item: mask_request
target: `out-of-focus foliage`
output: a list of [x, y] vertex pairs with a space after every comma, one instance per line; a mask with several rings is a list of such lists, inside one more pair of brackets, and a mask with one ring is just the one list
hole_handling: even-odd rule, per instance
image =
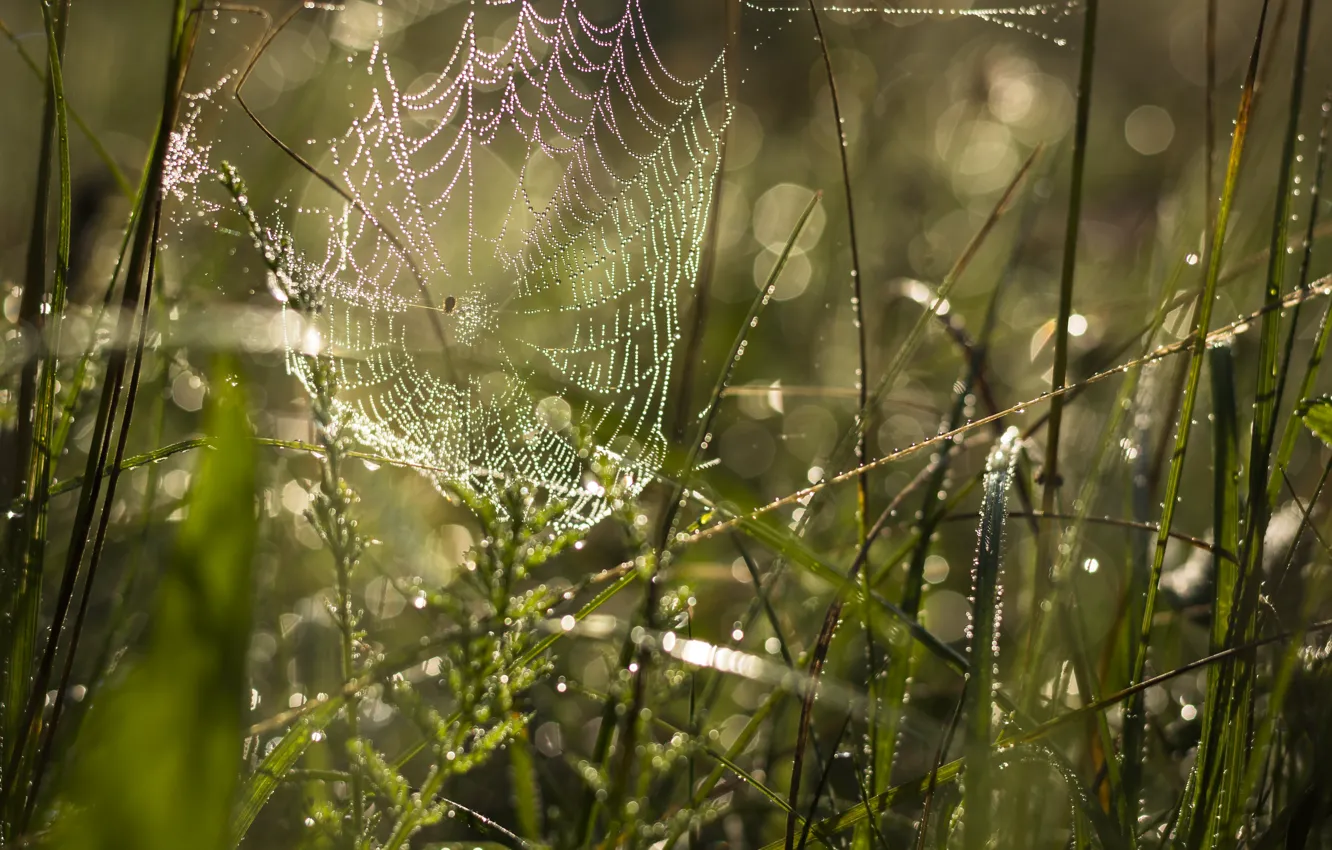
[[207, 428], [213, 448], [203, 454], [187, 499], [173, 554], [154, 593], [145, 645], [124, 657], [99, 691], [73, 746], [77, 755], [68, 759], [65, 799], [57, 805], [49, 846], [76, 848], [121, 848], [128, 839], [136, 848], [177, 848], [185, 835], [194, 848], [229, 847], [229, 824], [241, 760], [238, 746], [243, 728], [247, 645], [251, 627], [252, 563], [255, 541], [256, 452], [247, 420], [245, 397], [232, 365], [222, 360], [215, 369]]

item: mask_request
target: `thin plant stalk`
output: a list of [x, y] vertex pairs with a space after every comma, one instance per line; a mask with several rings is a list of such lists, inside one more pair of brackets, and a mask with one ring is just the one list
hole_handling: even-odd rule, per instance
[[[1099, 0], [1088, 0], [1085, 4], [1068, 208], [1063, 249], [1058, 310], [1054, 332], [1054, 359], [1051, 384], [1053, 393], [1062, 390], [1067, 382], [1069, 325], [1071, 317], [1081, 220], [1084, 178], [1086, 167]], [[1042, 473], [1042, 511], [1054, 514], [1061, 481], [1059, 470], [1059, 449], [1065, 400], [1062, 395], [1054, 395], [1051, 400], [1046, 431], [1046, 445]], [[1046, 599], [1051, 574], [1056, 563], [1058, 536], [1053, 530], [1043, 527], [1038, 540], [1039, 561], [1028, 619], [1034, 632], [1039, 632], [1042, 618], [1041, 601]]]

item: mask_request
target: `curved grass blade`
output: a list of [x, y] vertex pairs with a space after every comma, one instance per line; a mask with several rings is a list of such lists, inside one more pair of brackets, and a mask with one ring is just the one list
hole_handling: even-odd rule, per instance
[[[1213, 409], [1213, 529], [1217, 544], [1231, 551], [1238, 552], [1239, 516], [1238, 417], [1235, 387], [1233, 350], [1231, 346], [1217, 346], [1208, 351]], [[1202, 727], [1195, 763], [1201, 767], [1192, 772], [1179, 813], [1180, 834], [1189, 835], [1200, 806], [1208, 806], [1219, 791], [1210, 784], [1215, 779], [1205, 768], [1222, 746], [1229, 721], [1225, 716], [1221, 675], [1209, 675]], [[1214, 555], [1210, 645], [1212, 653], [1226, 646], [1240, 565]]]

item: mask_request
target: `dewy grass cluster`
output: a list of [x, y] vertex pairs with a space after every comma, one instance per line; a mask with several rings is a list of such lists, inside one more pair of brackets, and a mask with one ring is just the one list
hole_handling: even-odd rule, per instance
[[[1134, 84], [1111, 40], [1127, 6], [1087, 0], [963, 10], [732, 0], [703, 5], [541, 0], [489, 3], [302, 3], [275, 20], [269, 9], [223, 2], [30, 0], [0, 23], [42, 105], [3, 132], [35, 137], [25, 243], [0, 242], [4, 294], [0, 584], [0, 848], [429, 848], [1250, 850], [1320, 848], [1332, 843], [1332, 560], [1324, 493], [1332, 468], [1332, 399], [1322, 367], [1332, 326], [1324, 180], [1332, 106], [1322, 95], [1328, 12], [1310, 0], [1194, 1], [1160, 14], [1172, 57], [1197, 52], [1198, 149], [1145, 193], [1099, 130]], [[80, 70], [98, 62], [83, 16], [165, 15], [164, 75], [151, 103], [138, 180], [124, 174]], [[88, 150], [126, 203], [90, 216], [78, 185]], [[937, 51], [921, 33], [933, 26], [977, 27], [964, 49]], [[1109, 183], [1153, 215], [1120, 229]], [[1242, 30], [1236, 89], [1226, 80], [1226, 32]], [[923, 280], [879, 280], [901, 260]], [[943, 201], [929, 198], [934, 168], [947, 175]], [[137, 62], [160, 27], [136, 29]]]

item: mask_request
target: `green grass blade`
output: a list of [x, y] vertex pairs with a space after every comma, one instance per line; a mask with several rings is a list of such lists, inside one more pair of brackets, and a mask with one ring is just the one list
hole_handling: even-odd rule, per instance
[[[1261, 560], [1263, 541], [1271, 506], [1266, 496], [1269, 491], [1270, 455], [1275, 432], [1281, 388], [1278, 378], [1278, 349], [1282, 319], [1279, 307], [1282, 297], [1287, 253], [1285, 249], [1292, 201], [1291, 185], [1307, 61], [1312, 0], [1302, 0], [1286, 128], [1277, 183], [1277, 195], [1269, 249], [1269, 262], [1264, 291], [1264, 305], [1267, 310], [1263, 317], [1259, 346], [1253, 423], [1248, 462], [1248, 499], [1246, 505], [1244, 557], [1247, 576], [1241, 576], [1241, 582], [1252, 586], [1252, 593], [1256, 593], [1257, 581], [1252, 574]], [[1246, 595], [1251, 591], [1246, 587], [1241, 592]]]
[[[129, 663], [125, 677], [102, 692], [101, 704], [90, 710], [79, 741], [80, 759], [73, 765], [66, 796], [73, 807], [56, 825], [61, 848], [118, 848], [128, 836], [140, 850], [177, 848], [183, 835], [200, 850], [231, 846], [229, 825], [238, 779], [250, 625], [251, 570], [257, 527], [255, 457], [242, 396], [222, 371], [214, 382], [213, 407], [208, 424], [219, 449], [202, 457], [174, 554], [159, 585], [151, 631], [142, 655]], [[134, 765], [132, 778], [125, 775], [126, 765]]]
[[[1239, 517], [1238, 418], [1235, 385], [1233, 350], [1231, 346], [1217, 346], [1208, 351], [1213, 413], [1213, 525], [1216, 544], [1230, 552], [1238, 552]], [[1212, 761], [1221, 748], [1226, 725], [1224, 696], [1220, 676], [1211, 674], [1208, 679], [1207, 693], [1202, 710], [1202, 728], [1193, 771], [1179, 813], [1179, 834], [1188, 835], [1202, 809], [1202, 824], [1209, 820], [1205, 810], [1216, 797], [1211, 772]], [[1225, 647], [1239, 569], [1237, 562], [1213, 555], [1213, 596], [1210, 646], [1213, 653]]]
[[237, 796], [237, 803], [229, 826], [232, 846], [239, 844], [245, 836], [259, 813], [288, 774], [325, 726], [335, 718], [342, 705], [342, 700], [325, 703], [296, 722], [244, 780]]
[[[1238, 553], [1239, 514], [1240, 508], [1238, 491], [1240, 468], [1238, 445], [1239, 435], [1238, 406], [1236, 397], [1233, 347], [1228, 345], [1214, 346], [1208, 352], [1213, 409], [1213, 524], [1215, 545], [1229, 552]], [[1238, 579], [1238, 564], [1214, 552], [1214, 596], [1212, 614], [1211, 652], [1224, 648], [1234, 594]]]
[[[1332, 121], [1332, 98], [1324, 100], [1321, 109], [1322, 116], [1313, 177], [1310, 183], [1310, 203], [1297, 285], [1303, 290], [1308, 288], [1310, 267], [1319, 217], [1322, 186], [1327, 160], [1329, 136], [1329, 125]], [[1282, 474], [1288, 465], [1301, 429], [1298, 416], [1292, 416], [1287, 421], [1273, 464], [1267, 492], [1269, 506], [1274, 506], [1279, 496]], [[1331, 308], [1325, 308], [1305, 369], [1296, 400], [1300, 402], [1312, 396], [1329, 337]], [[1296, 305], [1292, 312], [1292, 321], [1278, 386], [1284, 387], [1296, 336], [1300, 305]]]
[[987, 465], [974, 575], [970, 642], [964, 751], [967, 762], [965, 796], [964, 847], [968, 850], [984, 850], [992, 836], [991, 816], [995, 787], [990, 757], [1000, 615], [1000, 573], [1004, 533], [1007, 516], [1007, 500], [1020, 447], [1018, 429], [1010, 428], [990, 455]]
[[[1227, 824], [1226, 834], [1235, 834], [1250, 800], [1255, 798], [1264, 763], [1268, 755], [1277, 724], [1282, 714], [1294, 671], [1299, 661], [1303, 642], [1293, 641], [1281, 653], [1267, 698], [1266, 713], [1254, 737], [1251, 751], [1254, 757], [1250, 758]], [[1310, 585], [1306, 590], [1299, 614], [1301, 627], [1311, 622], [1318, 600], [1326, 598], [1327, 581], [1324, 571], [1310, 571]], [[1292, 554], [1304, 530], [1312, 528], [1312, 518], [1308, 510], [1292, 489], [1291, 493], [1301, 513], [1300, 531], [1291, 545]], [[1332, 461], [1325, 466], [1313, 500], [1315, 504], [1332, 470]], [[1319, 540], [1328, 550], [1320, 535]]]

